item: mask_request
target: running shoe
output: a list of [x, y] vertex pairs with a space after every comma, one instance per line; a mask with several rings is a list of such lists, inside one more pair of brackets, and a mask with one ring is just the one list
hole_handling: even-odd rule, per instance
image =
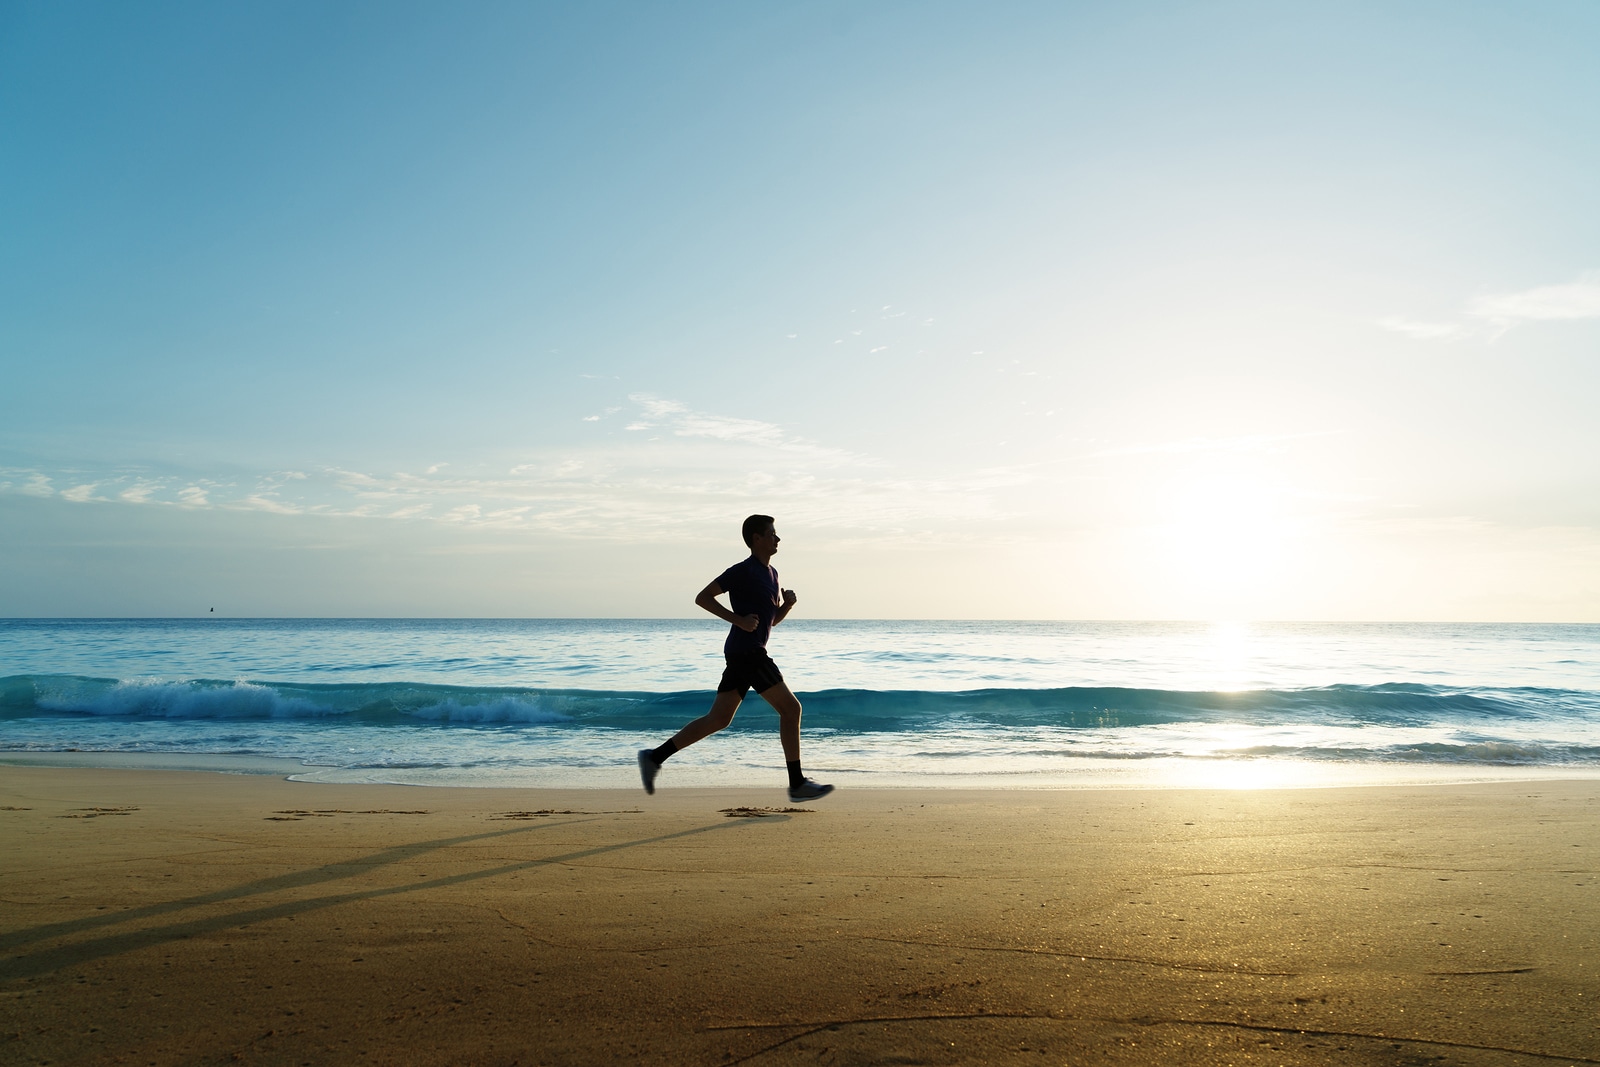
[[638, 762], [643, 785], [647, 794], [653, 795], [655, 791], [655, 779], [662, 766], [653, 759], [651, 749], [641, 749], [638, 753]]
[[788, 794], [790, 801], [802, 801], [819, 799], [834, 791], [834, 786], [830, 784], [821, 784], [810, 778], [805, 778], [799, 785], [789, 786]]

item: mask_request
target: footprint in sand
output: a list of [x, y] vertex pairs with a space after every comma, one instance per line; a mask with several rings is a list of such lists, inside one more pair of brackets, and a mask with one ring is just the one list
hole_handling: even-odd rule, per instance
[[93, 807], [76, 809], [72, 812], [57, 817], [61, 818], [84, 819], [91, 819], [109, 815], [125, 815], [141, 809], [136, 807], [108, 808], [104, 807]]
[[515, 811], [496, 813], [489, 816], [490, 820], [522, 820], [547, 817], [554, 815], [587, 815], [610, 814], [633, 814], [642, 813], [642, 809], [630, 809], [611, 811], [589, 811], [566, 809], [541, 809], [534, 811]]
[[793, 807], [781, 808], [759, 807], [737, 807], [726, 809], [718, 809], [729, 818], [762, 818], [772, 814], [810, 813], [816, 810]]
[[340, 814], [377, 814], [422, 815], [430, 814], [430, 810], [406, 810], [374, 809], [355, 811], [340, 809], [299, 810], [300, 809], [278, 811], [264, 818], [268, 821], [295, 821], [309, 817], [330, 817]]

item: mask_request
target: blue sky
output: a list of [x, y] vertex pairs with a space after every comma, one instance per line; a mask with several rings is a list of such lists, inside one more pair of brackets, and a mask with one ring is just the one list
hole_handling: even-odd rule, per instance
[[783, 574], [817, 617], [1600, 619], [1600, 72], [1600, 8], [1579, 4], [816, 4], [8, 4], [0, 21], [0, 614], [673, 615], [738, 552], [737, 521], [755, 509], [780, 516]]

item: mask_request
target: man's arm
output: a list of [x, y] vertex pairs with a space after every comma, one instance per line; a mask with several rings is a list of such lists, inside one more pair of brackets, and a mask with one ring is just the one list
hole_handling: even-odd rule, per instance
[[775, 626], [782, 622], [797, 601], [797, 596], [793, 590], [785, 589], [782, 593], [782, 604], [775, 612], [771, 625]]
[[718, 581], [713, 580], [695, 597], [695, 602], [698, 606], [719, 618], [747, 632], [753, 632], [758, 628], [760, 621], [757, 615], [736, 615], [715, 598], [724, 592]]

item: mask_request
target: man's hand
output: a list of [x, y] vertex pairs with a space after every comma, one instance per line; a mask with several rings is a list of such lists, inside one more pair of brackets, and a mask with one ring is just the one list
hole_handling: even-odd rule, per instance
[[760, 622], [759, 616], [754, 614], [749, 614], [734, 617], [733, 623], [745, 632], [753, 632], [758, 629]]
[[794, 591], [790, 589], [782, 589], [782, 602], [775, 612], [771, 623], [775, 626], [781, 623], [787, 616], [794, 605], [797, 601], [797, 597]]

